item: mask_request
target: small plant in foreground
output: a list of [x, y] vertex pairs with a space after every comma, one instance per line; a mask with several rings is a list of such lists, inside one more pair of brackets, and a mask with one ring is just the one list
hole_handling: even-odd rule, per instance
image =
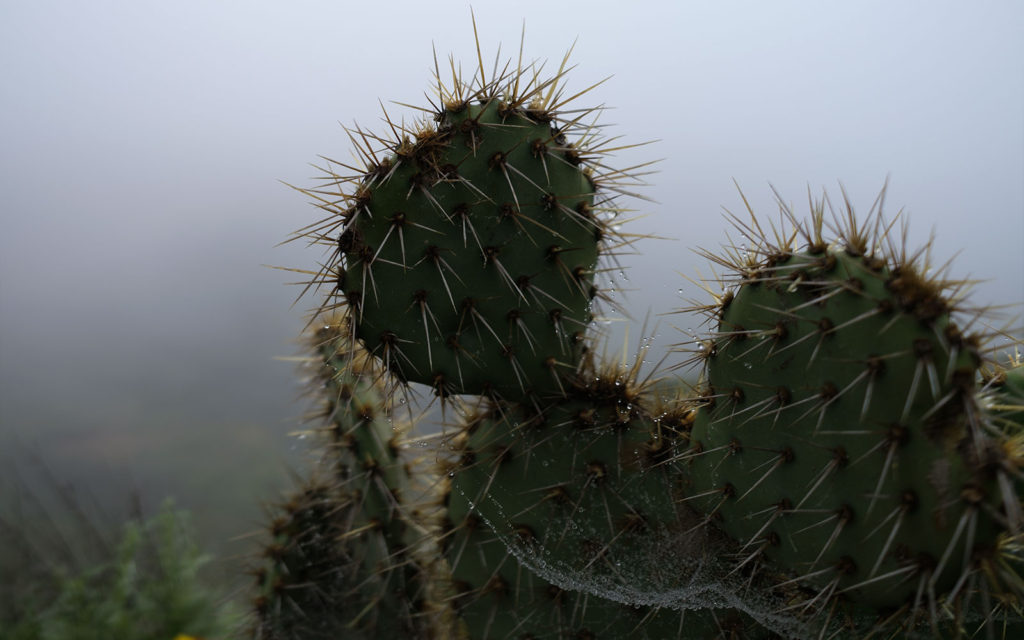
[[[21, 598], [6, 597], [0, 631], [3, 640], [166, 640], [180, 634], [211, 639], [231, 637], [237, 631], [242, 619], [223, 595], [206, 585], [198, 573], [209, 558], [196, 547], [186, 513], [166, 503], [152, 519], [127, 521], [119, 538], [95, 548], [103, 538], [96, 523], [82, 519], [74, 520], [73, 532], [59, 534], [68, 538], [54, 541], [47, 535], [36, 535], [31, 524], [3, 519], [3, 537], [8, 551], [18, 550], [20, 557], [9, 562], [46, 568], [39, 571], [17, 571], [18, 580], [9, 581], [4, 591], [13, 589], [28, 596]], [[83, 560], [66, 563], [59, 561], [68, 551]], [[88, 550], [72, 551], [87, 539]], [[50, 549], [55, 541], [60, 547]], [[80, 511], [75, 517], [85, 517]]]

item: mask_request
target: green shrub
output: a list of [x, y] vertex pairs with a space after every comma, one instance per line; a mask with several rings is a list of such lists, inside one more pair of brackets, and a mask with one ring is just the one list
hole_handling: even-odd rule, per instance
[[[169, 640], [180, 634], [208, 638], [226, 638], [239, 620], [225, 597], [203, 582], [199, 570], [211, 559], [198, 548], [186, 513], [168, 501], [154, 517], [144, 520], [131, 520], [125, 524], [119, 540], [99, 553], [107, 556], [85, 567], [72, 562], [59, 566], [42, 557], [51, 550], [24, 544], [31, 541], [32, 530], [24, 523], [22, 531], [4, 520], [4, 537], [21, 537], [21, 550], [30, 552], [15, 561], [27, 565], [34, 560], [48, 569], [19, 576], [6, 589], [14, 592], [0, 611], [0, 640], [40, 639], [47, 640]], [[62, 541], [70, 547], [78, 541], [69, 539]], [[80, 522], [82, 531], [88, 523]]]

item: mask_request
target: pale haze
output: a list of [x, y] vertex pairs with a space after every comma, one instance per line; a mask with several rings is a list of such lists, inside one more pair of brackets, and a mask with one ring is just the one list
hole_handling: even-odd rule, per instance
[[[322, 252], [298, 244], [274, 245], [318, 217], [308, 198], [284, 185], [314, 186], [318, 155], [351, 159], [345, 124], [383, 132], [381, 101], [392, 118], [412, 121], [421, 114], [393, 102], [424, 105], [432, 86], [433, 50], [445, 69], [450, 54], [472, 75], [477, 54], [468, 2], [4, 2], [0, 21], [0, 443], [10, 436], [54, 463], [86, 474], [99, 467], [155, 494], [179, 494], [200, 513], [221, 508], [200, 487], [229, 484], [256, 464], [284, 466], [303, 405], [293, 363], [278, 358], [298, 353], [294, 341], [315, 298], [292, 304], [299, 288], [284, 286], [295, 277], [262, 265], [315, 268]], [[933, 258], [940, 265], [956, 254], [949, 275], [980, 280], [970, 300], [975, 306], [1007, 306], [994, 324], [1021, 327], [1024, 274], [1024, 2], [535, 2], [474, 4], [483, 58], [516, 57], [525, 22], [524, 58], [547, 61], [551, 72], [575, 41], [567, 89], [572, 93], [609, 78], [579, 100], [582, 106], [605, 105], [606, 134], [627, 143], [654, 141], [608, 160], [623, 167], [660, 159], [642, 192], [650, 201], [621, 201], [642, 218], [623, 230], [671, 239], [640, 241], [635, 255], [625, 256], [631, 342], [649, 310], [663, 349], [699, 326], [693, 317], [665, 314], [704, 294], [684, 278], [711, 272], [692, 249], [726, 242], [722, 207], [742, 212], [737, 183], [758, 212], [775, 213], [771, 185], [803, 215], [808, 193], [827, 188], [837, 203], [841, 182], [857, 210], [866, 213], [887, 178], [886, 212], [908, 215], [911, 247], [934, 237]], [[239, 482], [237, 501], [257, 502], [267, 488]]]

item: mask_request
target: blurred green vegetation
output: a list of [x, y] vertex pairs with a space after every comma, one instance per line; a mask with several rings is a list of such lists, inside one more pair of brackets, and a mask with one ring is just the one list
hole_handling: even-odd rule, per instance
[[288, 469], [301, 465], [304, 451], [292, 437], [250, 424], [214, 425], [185, 429], [168, 417], [135, 429], [75, 430], [50, 426], [44, 438], [30, 446], [11, 436], [0, 439], [0, 640], [172, 640], [179, 634], [209, 640], [243, 637], [251, 578], [247, 573], [264, 522], [263, 507], [290, 485]]
[[[0, 514], [0, 573], [6, 577], [0, 584], [0, 640], [171, 640], [180, 634], [211, 639], [237, 637], [245, 624], [240, 605], [201, 574], [211, 558], [198, 547], [188, 513], [167, 500], [157, 513], [148, 518], [134, 517], [119, 527], [93, 520], [72, 495], [57, 488], [50, 497], [30, 496], [13, 517]], [[53, 506], [64, 507], [60, 512], [51, 512]]]

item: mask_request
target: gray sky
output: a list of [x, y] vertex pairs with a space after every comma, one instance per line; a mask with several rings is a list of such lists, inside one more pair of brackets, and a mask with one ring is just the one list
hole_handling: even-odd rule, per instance
[[[350, 144], [338, 122], [381, 129], [379, 100], [420, 103], [430, 87], [431, 47], [475, 67], [469, 4], [460, 2], [30, 1], [4, 3], [0, 11], [0, 216], [0, 427], [61, 420], [99, 428], [157, 411], [202, 413], [204, 418], [282, 421], [296, 412], [291, 367], [271, 358], [289, 354], [307, 302], [288, 308], [297, 290], [282, 286], [290, 277], [259, 265], [311, 266], [321, 256], [300, 246], [274, 247], [288, 232], [317, 218], [305, 199], [278, 181], [311, 186], [317, 154], [346, 158]], [[734, 178], [760, 211], [774, 212], [769, 182], [804, 212], [808, 184], [816, 192], [842, 184], [865, 212], [888, 175], [888, 210], [907, 209], [915, 244], [935, 229], [938, 262], [960, 250], [951, 274], [984, 279], [973, 300], [979, 304], [1021, 303], [1024, 290], [1024, 3], [1013, 2], [550, 2], [476, 4], [475, 8], [485, 59], [492, 59], [500, 41], [507, 56], [515, 56], [524, 19], [527, 57], [556, 62], [578, 37], [569, 87], [580, 89], [612, 74], [588, 99], [613, 107], [602, 120], [627, 141], [660, 141], [619, 155], [622, 166], [662, 157], [635, 230], [678, 239], [641, 244], [642, 255], [628, 257], [633, 315], [671, 310], [698, 293], [677, 272], [693, 276], [707, 268], [689, 249], [724, 242], [720, 207], [740, 208]], [[685, 328], [696, 323], [678, 315], [664, 321]], [[391, 105], [392, 116], [415, 114]]]

